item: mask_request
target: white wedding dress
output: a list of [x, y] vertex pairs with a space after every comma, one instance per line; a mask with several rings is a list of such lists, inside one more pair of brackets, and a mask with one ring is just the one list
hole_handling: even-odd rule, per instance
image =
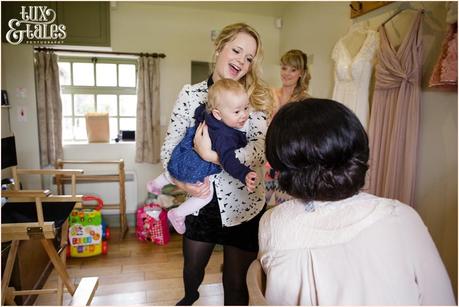
[[332, 58], [335, 62], [335, 84], [333, 94], [333, 99], [344, 104], [354, 112], [360, 120], [363, 126], [367, 131], [369, 118], [369, 88], [374, 59], [375, 54], [379, 44], [377, 32], [372, 30], [365, 30], [366, 37], [362, 45], [355, 56], [353, 58], [346, 44], [346, 39], [354, 34], [352, 31], [347, 34], [336, 43], [332, 53]]

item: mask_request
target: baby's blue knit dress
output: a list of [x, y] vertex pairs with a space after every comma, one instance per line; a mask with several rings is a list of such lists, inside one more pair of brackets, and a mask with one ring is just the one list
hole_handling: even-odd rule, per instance
[[[195, 126], [187, 128], [186, 133], [182, 140], [177, 144], [172, 153], [168, 164], [167, 169], [171, 176], [176, 179], [183, 182], [192, 183], [203, 182], [205, 177], [221, 172], [221, 167], [213, 163], [203, 160], [195, 151], [193, 147], [193, 141], [195, 134], [198, 121], [197, 121]], [[196, 109], [195, 118], [199, 119], [203, 118], [200, 112], [205, 112], [204, 105], [202, 105]]]

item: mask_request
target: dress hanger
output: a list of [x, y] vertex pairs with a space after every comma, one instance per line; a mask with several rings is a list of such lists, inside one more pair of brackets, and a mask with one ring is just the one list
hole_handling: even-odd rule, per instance
[[342, 38], [343, 40], [347, 40], [351, 38], [352, 36], [353, 38], [360, 37], [366, 37], [368, 33], [369, 28], [368, 27], [368, 22], [355, 22], [357, 23], [352, 23], [348, 30], [348, 31]]
[[367, 34], [367, 33], [369, 29], [369, 25], [368, 21], [364, 22], [355, 22], [351, 24], [346, 35], [355, 34], [353, 33]]
[[369, 36], [369, 25], [368, 21], [364, 22], [356, 22], [351, 24], [347, 33], [340, 40], [349, 54], [351, 58], [355, 58], [359, 53], [359, 52]]
[[[420, 10], [410, 7], [405, 7], [407, 8], [403, 8], [399, 10], [394, 14], [384, 21], [381, 25], [384, 25], [398, 15], [402, 12], [406, 10], [411, 10], [418, 11]], [[424, 14], [424, 9], [421, 9], [421, 14]]]

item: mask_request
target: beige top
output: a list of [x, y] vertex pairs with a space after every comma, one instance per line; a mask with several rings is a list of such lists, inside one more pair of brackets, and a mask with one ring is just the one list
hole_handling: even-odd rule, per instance
[[282, 89], [280, 88], [272, 88], [272, 92], [274, 100], [272, 117], [277, 112], [282, 105], [281, 106], [282, 96]]
[[314, 202], [308, 205], [299, 200], [288, 201], [266, 212], [260, 222], [259, 239], [260, 247], [259, 258], [267, 276], [265, 297], [270, 305], [454, 305], [455, 301], [450, 281], [441, 259], [426, 227], [414, 209], [395, 200], [386, 199], [363, 193], [344, 200], [333, 202]]
[[[287, 99], [284, 97], [282, 97], [283, 93], [282, 92], [282, 88], [271, 88], [273, 99], [274, 97], [273, 110], [272, 116], [274, 116], [281, 107], [285, 104], [289, 102], [289, 99], [292, 97], [287, 97]], [[312, 97], [308, 94], [306, 94], [303, 98], [310, 98]]]

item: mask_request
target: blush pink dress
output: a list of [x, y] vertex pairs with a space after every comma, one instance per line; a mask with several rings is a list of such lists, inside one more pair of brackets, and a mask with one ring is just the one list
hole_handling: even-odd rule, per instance
[[396, 199], [406, 204], [413, 205], [414, 196], [420, 110], [420, 87], [422, 68], [422, 30], [421, 23], [423, 14], [420, 10], [414, 19], [410, 29], [404, 38], [399, 48], [395, 50], [389, 40], [384, 25], [379, 26], [380, 40], [380, 49], [378, 53], [378, 62], [375, 68], [375, 75], [376, 81], [370, 118], [369, 132], [370, 152], [370, 165], [368, 182], [369, 192], [378, 196]]

